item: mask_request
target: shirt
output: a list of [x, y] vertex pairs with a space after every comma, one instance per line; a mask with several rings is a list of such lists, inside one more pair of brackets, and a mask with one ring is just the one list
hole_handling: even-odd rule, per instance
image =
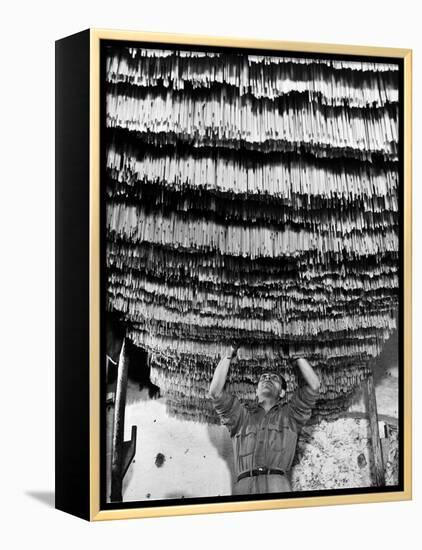
[[307, 386], [299, 387], [287, 404], [276, 403], [268, 412], [259, 404], [249, 406], [241, 404], [237, 397], [224, 391], [219, 397], [212, 399], [214, 407], [222, 422], [229, 430], [233, 443], [236, 472], [237, 476], [245, 472], [261, 467], [272, 469], [277, 469], [288, 472], [291, 467], [295, 453], [298, 435], [303, 427], [310, 418], [312, 409], [317, 399], [318, 393]]

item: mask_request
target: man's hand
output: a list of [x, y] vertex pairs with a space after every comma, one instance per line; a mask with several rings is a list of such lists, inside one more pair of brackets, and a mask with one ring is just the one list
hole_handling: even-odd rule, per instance
[[313, 391], [318, 392], [320, 387], [320, 381], [318, 376], [314, 370], [305, 358], [301, 357], [297, 357], [295, 360], [295, 364], [300, 371], [306, 383]]
[[296, 363], [296, 361], [302, 357], [302, 354], [295, 352], [294, 348], [289, 344], [291, 343], [286, 342], [281, 345], [282, 354], [283, 358], [284, 358], [291, 362], [292, 365]]
[[227, 356], [227, 357], [231, 359], [231, 360], [237, 356], [237, 353], [239, 348], [239, 344], [235, 342], [233, 342], [232, 344], [231, 342], [230, 350]]
[[225, 385], [231, 361], [237, 354], [239, 346], [236, 342], [232, 342], [230, 348], [227, 352], [222, 354], [221, 358], [214, 372], [213, 378], [211, 382], [209, 392], [209, 396], [213, 399], [218, 398], [221, 394]]
[[290, 348], [289, 343], [286, 342], [281, 345], [281, 349], [283, 358], [290, 359]]

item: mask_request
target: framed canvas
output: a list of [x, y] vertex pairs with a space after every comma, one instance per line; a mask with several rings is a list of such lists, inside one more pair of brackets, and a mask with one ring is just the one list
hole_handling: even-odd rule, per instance
[[405, 49], [286, 42], [90, 29], [56, 42], [56, 507], [85, 519], [97, 520], [411, 499], [411, 50]]

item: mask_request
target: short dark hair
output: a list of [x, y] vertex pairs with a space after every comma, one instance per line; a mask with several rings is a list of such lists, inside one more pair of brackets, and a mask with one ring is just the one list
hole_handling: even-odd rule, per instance
[[259, 378], [264, 374], [268, 373], [277, 375], [280, 381], [281, 386], [282, 390], [286, 391], [287, 389], [287, 384], [285, 379], [279, 372], [272, 370], [264, 370], [260, 373]]

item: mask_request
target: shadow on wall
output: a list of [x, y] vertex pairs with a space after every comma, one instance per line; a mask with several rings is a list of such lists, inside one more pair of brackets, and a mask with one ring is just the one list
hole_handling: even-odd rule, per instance
[[[126, 351], [129, 363], [128, 370], [128, 376], [131, 381], [139, 384], [139, 391], [146, 389], [150, 398], [152, 399], [160, 397], [160, 388], [150, 381], [150, 367], [148, 361], [148, 355], [147, 351], [134, 345], [128, 338], [126, 341]], [[116, 382], [117, 376], [117, 368], [120, 352], [125, 334], [125, 326], [119, 315], [114, 312], [108, 312], [106, 316], [106, 355], [112, 360], [108, 362], [107, 377], [107, 383], [112, 384]]]
[[[398, 418], [398, 373], [398, 364], [399, 360], [398, 345], [398, 332], [396, 329], [384, 346], [382, 352], [376, 359], [373, 365], [373, 372], [377, 403], [378, 413]], [[355, 395], [349, 409], [351, 411], [366, 412], [367, 408], [365, 401], [365, 392], [363, 388], [360, 388]]]
[[50, 508], [54, 508], [55, 506], [55, 493], [52, 491], [26, 491], [25, 494], [30, 497], [40, 502]]
[[374, 364], [374, 381], [375, 385], [379, 385], [384, 378], [391, 376], [391, 373], [397, 372], [399, 360], [398, 335], [398, 330], [395, 330], [391, 335], [389, 339], [385, 344], [381, 353]]

